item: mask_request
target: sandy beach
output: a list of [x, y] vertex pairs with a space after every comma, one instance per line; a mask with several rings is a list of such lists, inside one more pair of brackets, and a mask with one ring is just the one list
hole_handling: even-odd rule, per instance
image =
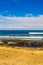
[[17, 47], [11, 48], [13, 47], [0, 46], [0, 65], [43, 65], [43, 49], [37, 48], [29, 48]]

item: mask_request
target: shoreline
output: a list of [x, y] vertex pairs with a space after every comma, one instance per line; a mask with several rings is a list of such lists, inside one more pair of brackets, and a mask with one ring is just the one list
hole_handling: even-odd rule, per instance
[[0, 40], [17, 40], [15, 39], [20, 40], [29, 40], [32, 41], [30, 40], [35, 41], [43, 41], [43, 37], [41, 36], [0, 36]]

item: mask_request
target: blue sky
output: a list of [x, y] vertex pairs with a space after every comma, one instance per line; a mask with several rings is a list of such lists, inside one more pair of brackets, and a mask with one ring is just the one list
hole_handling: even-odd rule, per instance
[[33, 29], [39, 29], [43, 30], [43, 0], [0, 0], [0, 29], [30, 29], [28, 30]]
[[[0, 14], [6, 15], [6, 16], [10, 14], [14, 16], [25, 16], [25, 14], [26, 14], [29, 13], [27, 14], [32, 13], [34, 15], [36, 15], [43, 14], [43, 0], [0, 0]], [[5, 13], [4, 12], [4, 11], [9, 11]]]

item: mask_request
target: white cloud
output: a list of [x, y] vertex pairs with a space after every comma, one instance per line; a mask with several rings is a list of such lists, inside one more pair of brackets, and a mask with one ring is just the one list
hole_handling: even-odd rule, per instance
[[27, 17], [29, 17], [34, 16], [31, 14], [32, 13], [28, 14], [24, 15]]
[[17, 17], [11, 16], [13, 17], [8, 16], [4, 16], [0, 15], [0, 29], [11, 29], [9, 30], [13, 29], [11, 30], [15, 29], [13, 30], [18, 29], [28, 29], [26, 30], [30, 29], [28, 30], [33, 29], [39, 29], [43, 30], [43, 15], [38, 15], [36, 18], [35, 16], [29, 17]]

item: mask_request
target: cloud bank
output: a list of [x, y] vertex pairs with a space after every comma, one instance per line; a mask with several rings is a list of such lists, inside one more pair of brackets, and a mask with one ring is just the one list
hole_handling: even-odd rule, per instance
[[[28, 15], [26, 16], [28, 17], [20, 17], [8, 16], [4, 16], [0, 15], [0, 30], [3, 30], [1, 29], [6, 30], [26, 30], [24, 29], [29, 30], [37, 30], [35, 29], [39, 30], [43, 30], [43, 15], [33, 16], [32, 15], [32, 14]], [[30, 18], [30, 16], [31, 16], [31, 17]]]

